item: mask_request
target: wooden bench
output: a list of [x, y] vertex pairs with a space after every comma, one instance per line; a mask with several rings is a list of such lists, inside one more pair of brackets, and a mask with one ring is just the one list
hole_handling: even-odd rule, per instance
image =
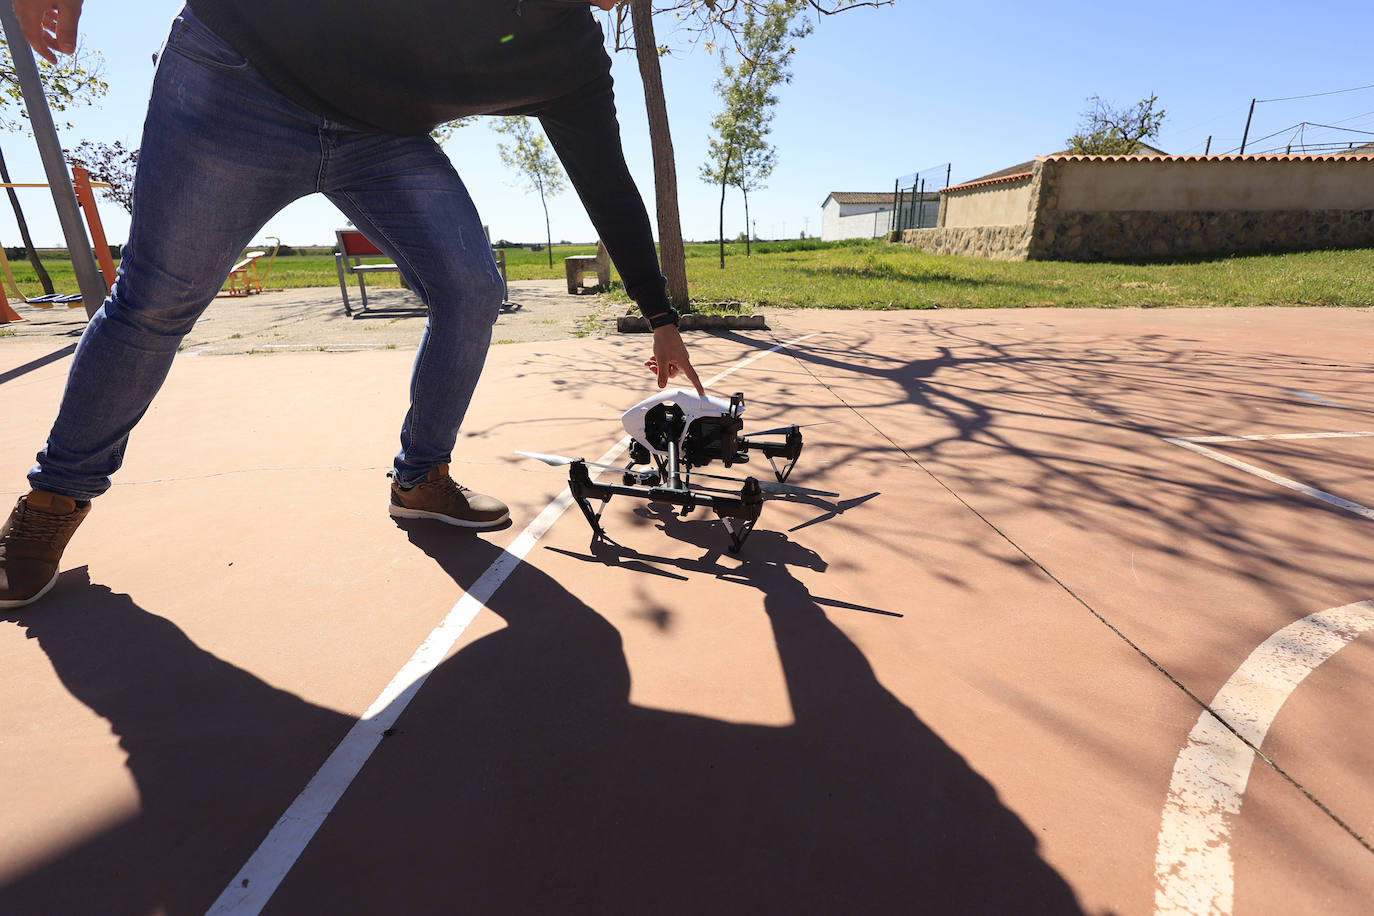
[[[393, 263], [362, 263], [363, 257], [386, 256], [357, 229], [336, 230], [337, 247], [335, 251], [336, 267], [345, 313], [351, 317], [356, 317], [351, 307], [345, 275], [351, 274], [357, 277], [362, 306], [356, 311], [359, 315], [367, 310], [366, 275], [373, 272], [386, 271], [399, 272], [399, 266]], [[506, 284], [506, 263], [504, 250], [494, 248], [493, 255], [499, 269], [503, 284], [503, 303], [508, 301], [508, 288]]]
[[604, 244], [598, 241], [596, 255], [583, 255], [564, 257], [568, 294], [577, 294], [583, 291], [583, 275], [589, 273], [594, 273], [597, 279], [599, 291], [605, 291], [609, 286], [609, 258]]

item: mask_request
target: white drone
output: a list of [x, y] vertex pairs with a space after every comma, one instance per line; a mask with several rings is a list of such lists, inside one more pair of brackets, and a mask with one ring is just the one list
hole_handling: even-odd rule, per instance
[[[522, 455], [556, 466], [570, 465], [569, 489], [593, 530], [593, 540], [609, 541], [599, 519], [612, 495], [625, 495], [678, 506], [683, 517], [700, 505], [709, 508], [722, 520], [731, 538], [731, 552], [738, 553], [756, 524], [766, 495], [806, 495], [832, 497], [839, 494], [786, 484], [803, 446], [799, 425], [766, 430], [746, 436], [741, 433], [745, 407], [742, 392], [726, 400], [672, 388], [641, 401], [623, 414], [622, 423], [631, 437], [628, 466], [621, 468], [563, 456], [521, 451]], [[777, 481], [760, 481], [751, 475], [742, 480], [695, 470], [717, 461], [727, 468], [749, 461], [751, 451], [767, 456]], [[623, 471], [621, 484], [604, 484], [592, 480], [588, 467]], [[691, 485], [692, 476], [729, 481], [741, 485], [738, 491], [703, 484]], [[600, 508], [593, 510], [591, 499], [600, 500]]]

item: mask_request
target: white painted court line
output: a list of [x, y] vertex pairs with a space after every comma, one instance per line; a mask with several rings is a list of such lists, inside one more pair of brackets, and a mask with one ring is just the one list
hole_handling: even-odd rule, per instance
[[1327, 432], [1237, 436], [1219, 436], [1183, 437], [1165, 440], [1170, 442], [1213, 443], [1278, 440], [1334, 439], [1353, 438], [1363, 438], [1374, 437], [1374, 432], [1368, 431], [1356, 432]]
[[[1279, 630], [1257, 648], [1223, 686], [1210, 705], [1210, 711], [1203, 710], [1175, 764], [1162, 819], [1156, 854], [1155, 914], [1231, 914], [1234, 900], [1234, 869], [1229, 846], [1231, 831], [1238, 817], [1255, 754], [1236, 733], [1258, 749], [1284, 702], [1309, 674], [1362, 633], [1374, 629], [1374, 599], [1316, 613]], [[1234, 733], [1219, 722], [1218, 717], [1235, 729]]]
[[[1198, 444], [1198, 439], [1170, 438], [1165, 437], [1163, 441], [1197, 453], [1239, 470], [1252, 474], [1265, 480], [1311, 497], [1364, 518], [1374, 520], [1374, 509], [1274, 473]], [[1252, 437], [1219, 439], [1210, 438], [1205, 441], [1250, 441]], [[1303, 434], [1310, 439], [1320, 434]], [[1344, 437], [1350, 437], [1356, 434], [1335, 434]], [[1363, 436], [1370, 434], [1357, 434]]]
[[[574, 501], [567, 488], [552, 500], [469, 589], [358, 720], [207, 912], [213, 914], [259, 914], [314, 835], [413, 697], [492, 596]], [[770, 354], [817, 335], [807, 334], [747, 357], [704, 383], [708, 388]], [[601, 457], [599, 463], [614, 464], [630, 444], [628, 435]]]

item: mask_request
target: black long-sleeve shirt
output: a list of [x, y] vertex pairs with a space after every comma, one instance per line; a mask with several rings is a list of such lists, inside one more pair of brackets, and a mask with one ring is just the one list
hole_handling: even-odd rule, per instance
[[587, 0], [279, 0], [268, 8], [253, 0], [188, 0], [194, 14], [242, 54], [286, 96], [322, 116], [353, 127], [403, 134], [425, 133], [440, 124], [469, 115], [527, 115], [538, 117], [631, 296], [648, 318], [667, 312], [669, 305], [645, 207], [624, 160], [604, 39]]

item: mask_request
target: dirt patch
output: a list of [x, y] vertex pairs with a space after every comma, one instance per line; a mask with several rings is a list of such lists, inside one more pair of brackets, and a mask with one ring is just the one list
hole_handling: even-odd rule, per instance
[[[214, 301], [182, 344], [182, 353], [217, 355], [309, 350], [408, 349], [416, 347], [425, 323], [425, 310], [415, 295], [402, 289], [381, 289], [369, 293], [368, 309], [351, 317], [345, 314], [337, 288], [312, 288], [269, 292], [241, 298], [221, 298]], [[493, 342], [497, 344], [614, 335], [614, 317], [625, 308], [593, 293], [569, 295], [563, 280], [536, 280], [510, 284], [508, 300], [494, 325]], [[3, 325], [8, 340], [38, 337], [78, 340], [86, 325], [85, 309], [60, 306], [44, 309], [11, 302], [24, 321]], [[355, 308], [359, 304], [355, 289], [350, 296]]]

